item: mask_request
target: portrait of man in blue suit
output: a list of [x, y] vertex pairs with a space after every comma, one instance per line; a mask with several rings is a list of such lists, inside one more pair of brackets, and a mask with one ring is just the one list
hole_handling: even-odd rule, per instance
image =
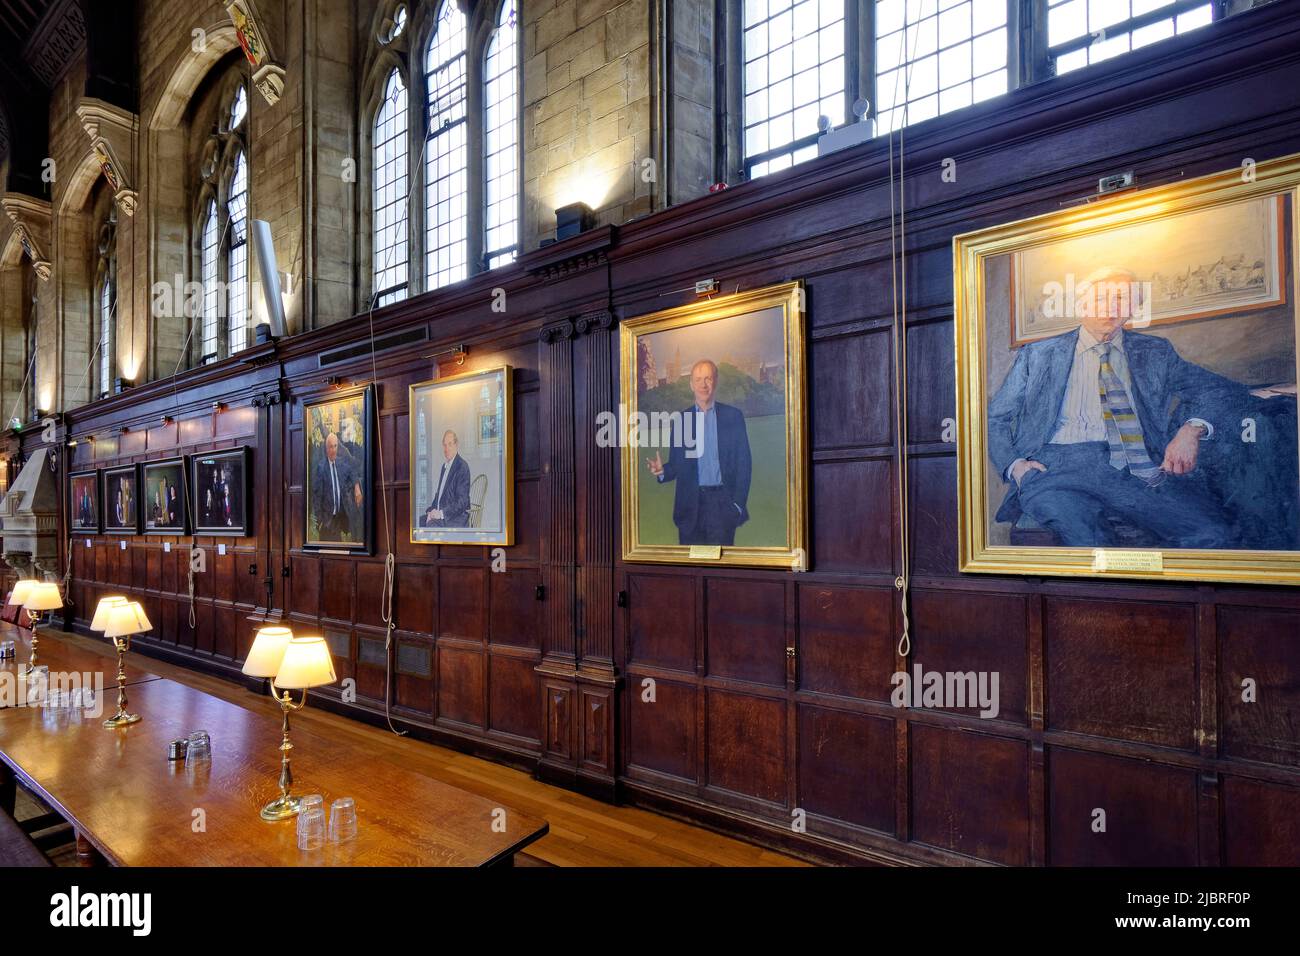
[[739, 408], [715, 401], [719, 370], [713, 361], [706, 359], [694, 363], [690, 375], [690, 384], [696, 402], [682, 412], [682, 422], [693, 416], [695, 440], [689, 450], [675, 426], [670, 428], [670, 454], [666, 464], [659, 453], [647, 460], [647, 467], [659, 483], [676, 482], [672, 516], [682, 545], [734, 545], [736, 530], [749, 519], [747, 505], [752, 473], [751, 451], [743, 412]]
[[1079, 325], [1074, 330], [1023, 345], [988, 407], [988, 448], [993, 467], [1010, 485], [995, 517], [998, 522], [1017, 522], [1024, 514], [1054, 533], [1062, 546], [1118, 547], [1117, 524], [1136, 529], [1162, 548], [1215, 549], [1246, 547], [1199, 465], [1208, 443], [1233, 441], [1248, 394], [1247, 387], [1183, 359], [1167, 339], [1126, 328], [1141, 287], [1133, 274], [1121, 268], [1103, 268], [1083, 282], [1075, 304]]
[[468, 463], [459, 454], [459, 438], [453, 430], [447, 430], [441, 439], [444, 461], [440, 467], [433, 497], [420, 520], [420, 526], [434, 528], [461, 528], [469, 526], [471, 475]]

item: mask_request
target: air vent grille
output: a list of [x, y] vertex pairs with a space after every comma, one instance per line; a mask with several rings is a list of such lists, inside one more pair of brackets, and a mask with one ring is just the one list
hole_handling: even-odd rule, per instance
[[[428, 341], [429, 335], [427, 326], [421, 327], [378, 337], [374, 342], [374, 352], [379, 353], [404, 347], [409, 345]], [[351, 361], [370, 354], [370, 343], [360, 342], [321, 353], [318, 357], [319, 368], [323, 368]]]

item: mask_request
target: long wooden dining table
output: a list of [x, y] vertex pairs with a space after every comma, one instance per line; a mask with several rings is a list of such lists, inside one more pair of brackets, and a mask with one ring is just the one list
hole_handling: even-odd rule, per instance
[[[66, 642], [50, 634], [39, 633], [37, 648], [37, 665], [47, 666], [52, 674], [78, 675], [83, 684], [88, 681], [91, 687], [100, 686], [112, 700], [104, 702], [107, 707], [116, 699], [116, 681], [117, 665], [115, 652], [107, 643], [102, 651], [92, 650]], [[15, 640], [16, 657], [0, 659], [0, 675], [11, 674], [16, 678], [28, 671], [31, 654], [32, 634], [30, 630], [0, 621], [0, 641]], [[132, 657], [128, 656], [124, 672], [127, 686], [147, 681], [160, 679], [160, 675], [138, 665]], [[15, 700], [13, 695], [0, 695], [0, 707], [15, 706]]]
[[[292, 729], [294, 794], [321, 793], [326, 809], [336, 797], [353, 797], [358, 821], [356, 839], [311, 851], [298, 850], [294, 818], [272, 823], [260, 819], [259, 808], [279, 793], [281, 716], [274, 700], [249, 696], [249, 707], [224, 700], [187, 685], [132, 666], [136, 682], [129, 687], [130, 710], [141, 715], [139, 723], [111, 730], [102, 726], [102, 715], [93, 717], [73, 709], [17, 706], [0, 709], [0, 763], [76, 829], [81, 855], [83, 843], [110, 864], [130, 866], [478, 866], [511, 863], [516, 852], [546, 834], [548, 823], [403, 767], [353, 741], [297, 726]], [[200, 729], [210, 733], [212, 757], [188, 763], [167, 760], [168, 743]], [[38, 662], [88, 662], [92, 653], [44, 635], [40, 638]], [[116, 697], [111, 683], [105, 685], [105, 707], [111, 707]]]

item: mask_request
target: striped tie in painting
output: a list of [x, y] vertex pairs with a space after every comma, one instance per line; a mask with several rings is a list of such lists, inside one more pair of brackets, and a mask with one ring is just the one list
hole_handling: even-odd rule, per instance
[[1142, 428], [1123, 383], [1114, 370], [1110, 362], [1111, 343], [1104, 343], [1099, 346], [1100, 361], [1099, 386], [1103, 414], [1110, 448], [1110, 464], [1119, 471], [1127, 466], [1134, 476], [1147, 478], [1159, 472], [1159, 468], [1151, 460], [1146, 449]]

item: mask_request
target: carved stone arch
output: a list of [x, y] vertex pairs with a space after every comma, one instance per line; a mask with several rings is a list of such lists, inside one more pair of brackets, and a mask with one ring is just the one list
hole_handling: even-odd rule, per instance
[[190, 46], [172, 71], [150, 115], [148, 127], [151, 131], [176, 128], [182, 123], [193, 96], [213, 68], [229, 53], [239, 47], [235, 29], [227, 17], [204, 29], [205, 41], [199, 51]]
[[60, 195], [56, 197], [55, 204], [61, 215], [65, 212], [74, 215], [81, 213], [85, 208], [93, 190], [102, 173], [98, 160], [93, 151], [88, 147], [77, 162], [70, 176], [62, 181], [66, 184]]
[[[220, 81], [218, 121], [218, 128], [220, 132], [234, 136], [240, 136], [246, 138], [251, 127], [251, 116], [253, 109], [250, 85], [242, 69], [237, 71], [232, 71]], [[238, 129], [233, 129], [230, 125], [230, 112], [233, 107], [236, 91], [242, 88], [245, 95], [245, 116]]]
[[[12, 408], [17, 416], [27, 419], [31, 403], [29, 397], [26, 409], [17, 403], [26, 379], [30, 352], [30, 337], [35, 323], [34, 293], [41, 282], [36, 278], [31, 262], [26, 259], [19, 231], [9, 217], [0, 217], [0, 235], [5, 236], [0, 251], [0, 414], [8, 416]], [[7, 417], [0, 426], [8, 427]]]
[[[193, 193], [199, 188], [198, 171], [188, 165], [189, 117], [194, 98], [215, 69], [240, 49], [236, 31], [224, 9], [213, 19], [207, 17], [191, 26], [203, 29], [202, 44], [186, 43], [145, 119], [144, 178], [160, 187], [148, 190], [148, 277], [136, 294], [149, 316], [149, 378], [169, 374], [181, 363], [191, 335], [190, 320], [183, 310], [149, 308], [155, 291], [161, 287], [171, 303], [184, 302], [184, 284], [194, 278], [196, 265], [191, 252], [197, 240]], [[181, 190], [167, 180], [179, 171], [187, 178]], [[180, 275], [180, 290], [172, 288]], [[250, 116], [254, 108], [250, 89]], [[240, 69], [247, 83], [247, 68]]]
[[24, 256], [20, 234], [13, 228], [11, 223], [0, 223], [0, 231], [4, 232], [5, 238], [0, 248], [0, 268], [9, 268], [20, 264]]
[[247, 144], [242, 137], [233, 133], [222, 147], [216, 176], [220, 201], [225, 203], [230, 197], [230, 185], [233, 177], [236, 160], [240, 155], [244, 156], [246, 166], [249, 170], [249, 188], [250, 196], [252, 190], [251, 169], [248, 165], [249, 159], [249, 152]]
[[198, 235], [203, 226], [203, 220], [209, 202], [215, 202], [219, 206], [221, 202], [219, 187], [221, 170], [219, 166], [217, 172], [212, 181], [203, 183], [196, 192], [189, 219], [192, 236], [195, 240], [196, 248]]
[[[405, 54], [411, 49], [410, 40], [412, 33], [412, 24], [416, 17], [416, 9], [424, 5], [420, 0], [384, 0], [376, 5], [372, 14], [367, 35], [367, 42], [379, 48]], [[396, 12], [399, 7], [406, 7], [406, 22], [400, 35], [391, 39], [385, 39], [393, 22]]]
[[470, 56], [476, 57], [481, 61], [485, 58], [488, 44], [492, 34], [496, 27], [498, 18], [504, 6], [518, 2], [518, 0], [490, 0], [476, 4], [469, 15], [468, 26], [468, 49]]

